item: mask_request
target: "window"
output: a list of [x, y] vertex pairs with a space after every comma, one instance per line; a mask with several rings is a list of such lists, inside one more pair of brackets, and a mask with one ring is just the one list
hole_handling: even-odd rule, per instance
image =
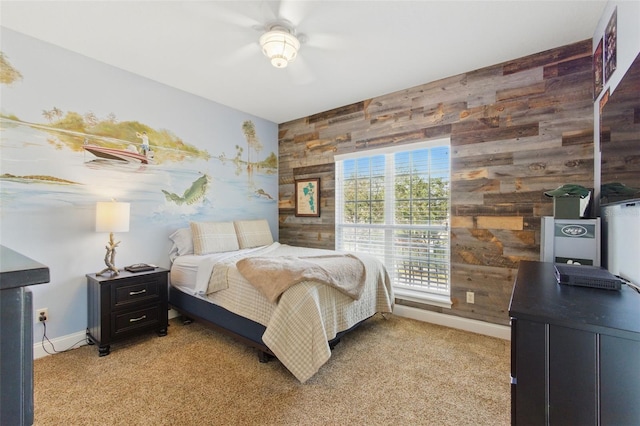
[[450, 148], [448, 139], [377, 150], [336, 156], [336, 249], [370, 253], [379, 258], [387, 267], [397, 294], [420, 300], [429, 299], [450, 304], [450, 238], [449, 234], [450, 202]]

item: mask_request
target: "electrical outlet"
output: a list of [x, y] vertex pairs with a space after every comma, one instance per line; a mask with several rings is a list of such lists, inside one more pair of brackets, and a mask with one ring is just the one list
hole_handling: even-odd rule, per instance
[[37, 322], [44, 322], [49, 320], [48, 308], [40, 308], [35, 311], [35, 318]]
[[466, 293], [466, 299], [467, 303], [472, 304], [474, 304], [475, 303], [474, 292], [468, 291]]

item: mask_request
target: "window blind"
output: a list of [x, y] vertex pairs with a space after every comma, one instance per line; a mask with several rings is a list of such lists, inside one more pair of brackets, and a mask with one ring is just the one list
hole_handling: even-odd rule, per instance
[[368, 151], [360, 155], [350, 154], [336, 158], [336, 244], [338, 249], [372, 254], [380, 259], [386, 265], [395, 288], [442, 295], [450, 295], [450, 237], [449, 232], [450, 210], [450, 149], [448, 139], [424, 144], [406, 145], [401, 149], [385, 149], [381, 151]]

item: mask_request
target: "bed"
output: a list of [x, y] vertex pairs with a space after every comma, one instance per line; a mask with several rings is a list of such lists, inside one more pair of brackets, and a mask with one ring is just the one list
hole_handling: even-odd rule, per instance
[[259, 350], [261, 362], [275, 356], [302, 384], [312, 377], [331, 356], [331, 350], [343, 335], [377, 313], [391, 313], [393, 306], [393, 294], [388, 274], [382, 263], [372, 256], [318, 249], [290, 246], [273, 241], [267, 221], [262, 219], [230, 222], [191, 222], [189, 228], [178, 229], [170, 237], [172, 241], [169, 304], [186, 318], [200, 320], [217, 329], [230, 334]]

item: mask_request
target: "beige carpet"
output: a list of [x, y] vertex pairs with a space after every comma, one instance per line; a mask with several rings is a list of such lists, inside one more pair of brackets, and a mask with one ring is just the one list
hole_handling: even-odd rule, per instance
[[76, 350], [39, 359], [34, 362], [35, 425], [95, 425], [100, 424], [145, 425], [309, 425], [383, 424], [404, 425], [506, 425], [510, 423], [509, 342], [395, 316], [385, 319], [378, 315], [344, 338], [335, 349], [329, 362], [307, 383], [301, 384], [277, 361], [259, 364], [255, 350], [197, 323], [185, 326], [177, 319], [171, 320], [167, 337], [158, 337], [153, 333], [114, 344], [110, 356], [98, 357], [96, 346], [84, 346]]

